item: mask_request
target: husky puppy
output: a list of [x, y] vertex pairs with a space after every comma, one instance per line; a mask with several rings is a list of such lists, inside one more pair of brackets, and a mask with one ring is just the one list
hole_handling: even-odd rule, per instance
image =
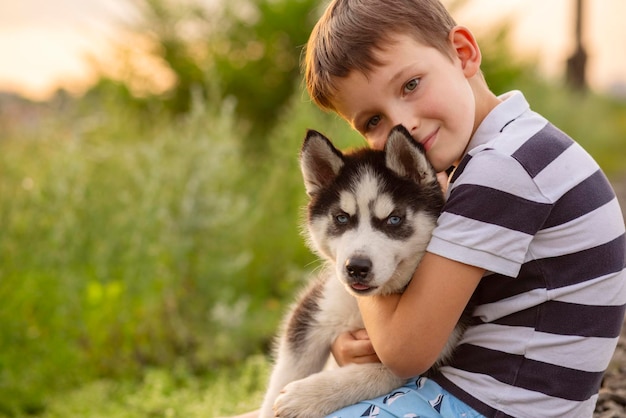
[[[300, 162], [306, 190], [310, 198], [307, 208], [308, 245], [326, 261], [326, 266], [300, 296], [285, 319], [276, 351], [275, 363], [261, 410], [260, 417], [303, 418], [320, 418], [345, 406], [383, 395], [404, 384], [404, 380], [394, 375], [382, 364], [351, 365], [325, 370], [331, 345], [339, 334], [364, 327], [354, 295], [366, 295], [400, 293], [405, 288], [424, 253], [444, 201], [443, 195], [434, 170], [426, 158], [423, 148], [413, 140], [405, 128], [397, 126], [391, 132], [383, 152], [365, 148], [345, 154], [335, 148], [327, 138], [315, 131], [308, 132], [301, 150]], [[462, 333], [460, 324], [437, 362], [441, 364], [451, 353]]]

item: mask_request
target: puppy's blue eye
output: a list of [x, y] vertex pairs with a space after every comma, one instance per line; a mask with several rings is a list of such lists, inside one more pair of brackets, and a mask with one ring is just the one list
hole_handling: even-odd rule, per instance
[[402, 218], [399, 216], [391, 216], [387, 218], [387, 224], [392, 226], [396, 226], [402, 223]]
[[335, 220], [340, 224], [347, 224], [349, 221], [349, 215], [345, 213], [341, 213], [341, 214], [336, 215]]

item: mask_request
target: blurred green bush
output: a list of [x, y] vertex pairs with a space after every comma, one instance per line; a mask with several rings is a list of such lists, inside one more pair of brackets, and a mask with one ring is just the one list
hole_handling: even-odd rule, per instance
[[36, 131], [0, 141], [0, 299], [0, 412], [38, 411], [48, 390], [77, 384], [93, 378], [139, 376], [147, 367], [169, 365], [182, 357], [191, 371], [200, 373], [243, 360], [251, 354], [265, 352], [284, 307], [283, 301], [298, 287], [307, 270], [316, 266], [300, 235], [300, 208], [305, 198], [296, 156], [307, 126], [342, 126], [332, 116], [322, 114], [297, 97], [292, 110], [281, 117], [263, 159], [242, 153], [236, 137], [240, 134], [228, 100], [217, 107], [198, 100], [184, 118], [165, 119], [148, 126], [114, 98], [107, 107], [80, 102], [51, 112]]

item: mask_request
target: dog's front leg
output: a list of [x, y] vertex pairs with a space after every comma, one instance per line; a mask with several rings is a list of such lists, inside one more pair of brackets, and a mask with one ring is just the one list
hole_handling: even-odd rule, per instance
[[322, 348], [316, 353], [308, 353], [301, 356], [287, 349], [281, 347], [280, 352], [270, 378], [269, 386], [264, 399], [260, 414], [260, 418], [269, 418], [275, 416], [273, 408], [276, 399], [285, 386], [291, 382], [297, 381], [310, 375], [318, 372], [322, 369], [329, 354], [329, 351]]
[[276, 401], [275, 406], [276, 417], [285, 418], [319, 418], [327, 415], [346, 406], [383, 395], [404, 384], [405, 380], [398, 377], [381, 364], [373, 364], [357, 365], [353, 364], [338, 369], [323, 371], [301, 380], [295, 381], [286, 386]]
[[326, 326], [319, 323], [319, 304], [327, 281], [323, 275], [302, 294], [298, 301], [293, 307], [286, 321], [275, 355], [275, 362], [270, 379], [269, 386], [262, 405], [260, 413], [261, 418], [275, 417], [273, 409], [274, 402], [283, 388], [289, 383], [309, 376], [322, 370], [330, 355], [330, 345], [334, 338], [334, 334], [326, 331]]

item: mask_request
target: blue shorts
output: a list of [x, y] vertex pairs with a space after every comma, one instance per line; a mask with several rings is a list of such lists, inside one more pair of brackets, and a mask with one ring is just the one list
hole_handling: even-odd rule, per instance
[[432, 380], [424, 377], [418, 377], [409, 381], [408, 383], [388, 394], [375, 399], [361, 402], [342, 409], [328, 416], [327, 418], [346, 418], [367, 417], [390, 418], [433, 418], [452, 417], [479, 418], [484, 417], [462, 401], [452, 395]]

